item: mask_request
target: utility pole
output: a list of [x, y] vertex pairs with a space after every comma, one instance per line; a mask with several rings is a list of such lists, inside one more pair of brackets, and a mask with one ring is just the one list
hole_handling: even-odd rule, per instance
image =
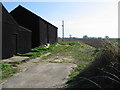
[[64, 41], [64, 21], [62, 19], [62, 41]]

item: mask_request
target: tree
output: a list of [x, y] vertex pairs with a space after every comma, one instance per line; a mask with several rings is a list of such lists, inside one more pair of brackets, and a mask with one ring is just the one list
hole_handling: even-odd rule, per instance
[[109, 39], [109, 36], [105, 36], [106, 39]]
[[102, 39], [102, 37], [98, 37], [98, 39]]
[[84, 39], [88, 39], [88, 36], [86, 35], [83, 36]]

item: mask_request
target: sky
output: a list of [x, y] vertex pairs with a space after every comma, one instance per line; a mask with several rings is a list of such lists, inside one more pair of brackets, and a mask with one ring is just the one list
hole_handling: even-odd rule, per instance
[[[58, 27], [58, 36], [61, 37], [62, 37], [62, 20], [64, 20], [64, 23], [65, 37], [69, 37], [69, 35], [72, 35], [72, 37], [77, 37], [81, 38], [85, 35], [89, 36], [90, 37], [103, 37], [108, 36], [112, 38], [118, 38], [118, 3], [116, 0], [115, 2], [111, 0], [113, 2], [106, 1], [108, 0], [101, 2], [90, 1], [88, 2], [83, 0], [80, 2], [2, 2], [5, 7], [9, 12], [19, 5], [21, 5], [31, 11], [49, 22]], [[82, 2], [83, 1], [85, 2]]]

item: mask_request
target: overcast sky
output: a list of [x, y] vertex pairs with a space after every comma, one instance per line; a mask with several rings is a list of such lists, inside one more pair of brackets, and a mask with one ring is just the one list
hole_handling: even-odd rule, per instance
[[[87, 0], [81, 0], [81, 2], [3, 2], [4, 5], [9, 12], [19, 5], [19, 4], [23, 6], [41, 17], [58, 27], [58, 36], [61, 37], [62, 29], [62, 20], [64, 20], [65, 24], [65, 37], [69, 37], [69, 35], [72, 35], [72, 37], [82, 37], [85, 35], [86, 35], [90, 37], [105, 37], [106, 35], [112, 38], [117, 38], [118, 36], [118, 2], [113, 0], [109, 0], [112, 2], [110, 2], [107, 0], [106, 0], [102, 2], [95, 2], [94, 0], [92, 1], [87, 2]], [[85, 2], [82, 2], [83, 1]]]

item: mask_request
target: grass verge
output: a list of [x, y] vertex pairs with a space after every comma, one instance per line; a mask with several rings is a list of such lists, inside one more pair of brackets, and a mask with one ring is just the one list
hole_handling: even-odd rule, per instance
[[16, 68], [14, 67], [12, 67], [12, 66], [8, 64], [0, 63], [0, 83], [2, 83], [5, 79], [9, 78], [14, 74], [20, 71]]
[[50, 51], [56, 47], [58, 45], [54, 44], [51, 44], [48, 48], [44, 48], [38, 47], [31, 49], [31, 52], [30, 53], [22, 54], [16, 54], [19, 56], [27, 56], [31, 58], [35, 58], [40, 56]]
[[75, 60], [79, 62], [80, 60], [80, 62], [83, 61], [83, 62], [86, 61], [87, 62], [88, 61], [92, 61], [94, 57], [95, 56], [92, 56], [95, 49], [95, 48], [85, 44], [74, 42], [59, 42], [57, 46], [56, 48], [55, 46], [55, 48], [51, 50], [51, 54], [47, 56], [44, 56], [43, 59], [47, 59], [55, 56], [60, 56], [69, 57], [69, 56], [75, 59], [77, 59]]
[[95, 59], [91, 64], [87, 65], [87, 67], [82, 69], [82, 70], [81, 72], [81, 67], [77, 67], [72, 74], [71, 73], [70, 80], [66, 83], [68, 84], [66, 88], [97, 88], [97, 90], [104, 90], [106, 88], [116, 88], [116, 89], [120, 88], [120, 65], [119, 61], [120, 53], [119, 55], [120, 49], [120, 45], [119, 47], [118, 41], [114, 42], [107, 41], [106, 45], [105, 45], [98, 50], [97, 51], [95, 55]]

